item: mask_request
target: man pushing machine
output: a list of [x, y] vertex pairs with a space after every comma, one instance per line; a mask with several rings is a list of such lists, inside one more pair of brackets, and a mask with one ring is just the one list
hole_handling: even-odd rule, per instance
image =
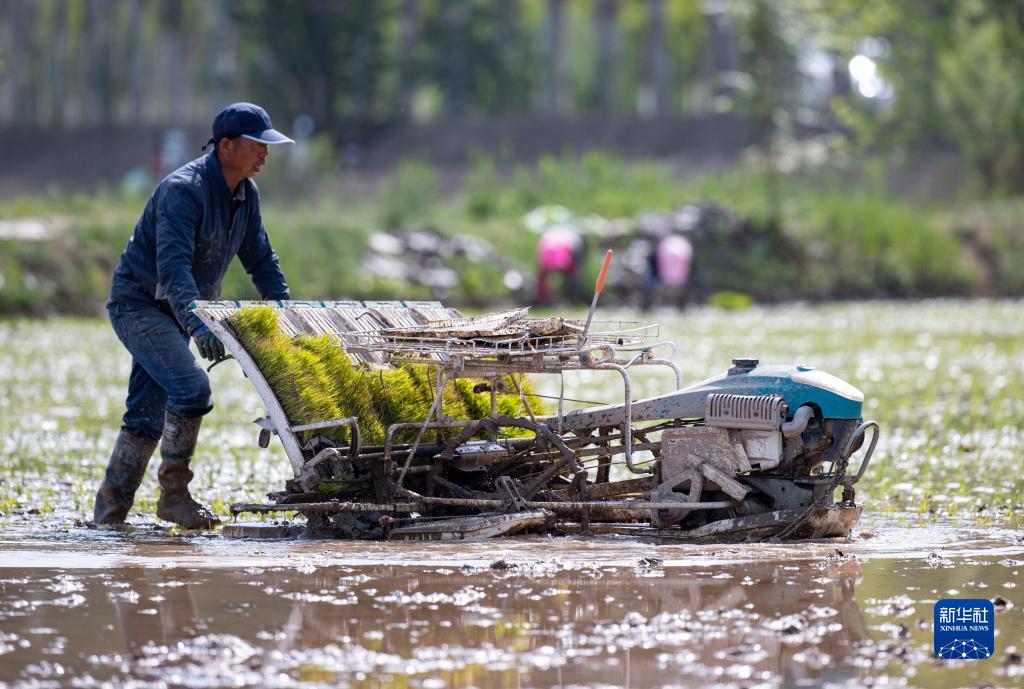
[[116, 334], [133, 357], [126, 408], [119, 434], [95, 500], [94, 523], [98, 525], [123, 525], [153, 452], [160, 441], [158, 518], [192, 529], [213, 528], [220, 520], [192, 498], [187, 487], [194, 475], [190, 468], [202, 419], [213, 407], [208, 376], [189, 350], [189, 339], [194, 340], [201, 355], [212, 362], [224, 357], [224, 347], [213, 333], [188, 309], [191, 301], [218, 299], [221, 282], [232, 259], [237, 255], [264, 300], [288, 300], [289, 290], [261, 218], [258, 189], [251, 180], [267, 161], [270, 145], [294, 142], [273, 128], [265, 109], [249, 103], [236, 103], [223, 109], [212, 122], [211, 152], [179, 168], [161, 182], [149, 200], [114, 273], [107, 309]]

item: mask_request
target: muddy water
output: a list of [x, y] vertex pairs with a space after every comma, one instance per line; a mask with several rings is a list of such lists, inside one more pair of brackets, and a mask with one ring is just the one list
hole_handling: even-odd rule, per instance
[[[1016, 588], [1024, 565], [1024, 549], [1019, 532], [938, 524], [909, 527], [888, 518], [868, 522], [853, 540], [783, 546], [652, 546], [621, 538], [580, 539], [530, 538], [467, 545], [457, 551], [446, 545], [310, 542], [228, 541], [217, 537], [179, 538], [152, 526], [124, 535], [75, 530], [52, 538], [38, 532], [8, 533], [0, 544], [0, 687], [221, 687], [351, 686], [356, 687], [679, 687], [918, 686], [922, 687], [1021, 686], [1024, 673], [1018, 654], [1024, 645], [1024, 588]], [[931, 623], [933, 601], [948, 596], [983, 597], [1007, 603], [996, 619], [996, 654], [989, 660], [952, 663], [931, 658]]]

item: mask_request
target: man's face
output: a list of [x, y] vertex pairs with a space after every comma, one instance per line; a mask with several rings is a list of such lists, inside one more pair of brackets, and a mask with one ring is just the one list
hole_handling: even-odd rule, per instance
[[255, 176], [266, 162], [269, 155], [269, 145], [248, 139], [244, 137], [237, 137], [226, 142], [221, 159], [222, 166], [230, 169], [244, 178], [249, 178]]

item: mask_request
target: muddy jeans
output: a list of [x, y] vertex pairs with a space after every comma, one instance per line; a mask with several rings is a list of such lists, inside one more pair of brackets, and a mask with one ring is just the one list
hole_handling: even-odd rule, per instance
[[127, 400], [122, 429], [139, 436], [159, 439], [162, 434], [165, 409], [180, 416], [193, 417], [207, 414], [213, 407], [208, 376], [189, 349], [190, 338], [171, 314], [156, 307], [143, 304], [111, 302], [108, 306], [108, 312], [116, 334], [133, 358]]

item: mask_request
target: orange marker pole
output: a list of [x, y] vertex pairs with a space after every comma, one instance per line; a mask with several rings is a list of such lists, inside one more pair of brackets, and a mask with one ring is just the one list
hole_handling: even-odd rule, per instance
[[593, 315], [595, 311], [599, 296], [603, 289], [608, 270], [612, 259], [613, 252], [610, 248], [606, 253], [596, 284], [594, 294], [584, 329], [580, 339], [580, 345], [581, 349], [586, 342]]

